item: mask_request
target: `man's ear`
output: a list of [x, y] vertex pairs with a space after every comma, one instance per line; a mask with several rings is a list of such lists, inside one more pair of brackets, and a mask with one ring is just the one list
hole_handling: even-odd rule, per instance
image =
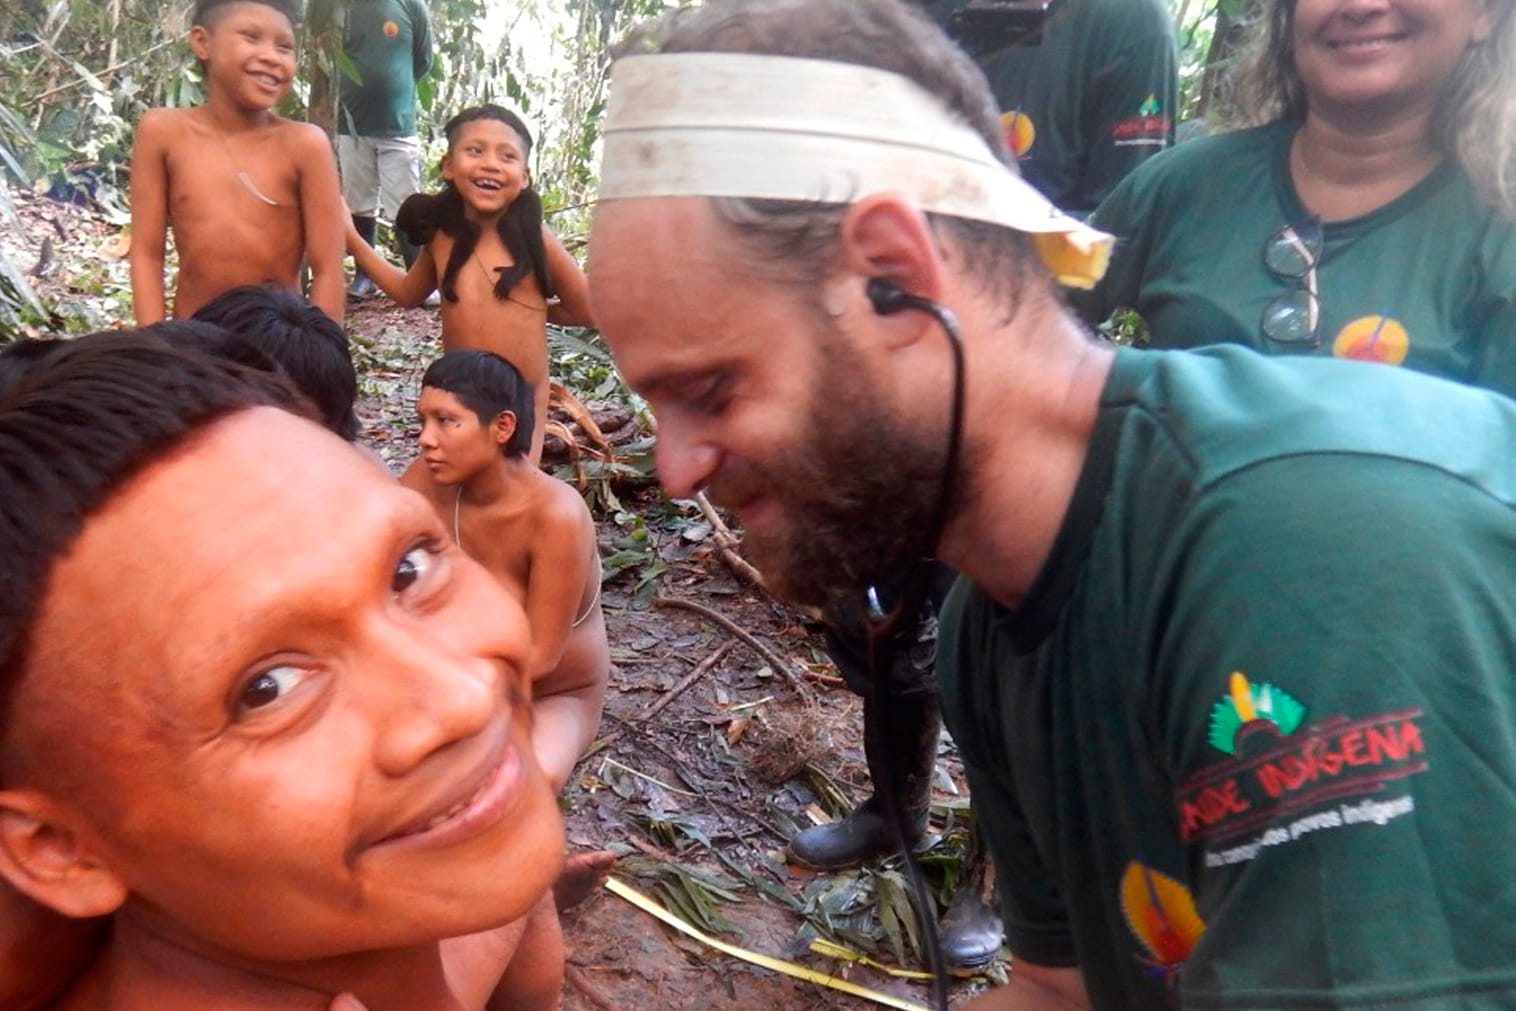
[[490, 426], [491, 435], [498, 446], [505, 446], [517, 430], [517, 421], [515, 413], [507, 410], [496, 415]]
[[[869, 279], [883, 279], [907, 294], [935, 302], [943, 300], [945, 282], [942, 253], [925, 214], [913, 204], [898, 195], [885, 193], [865, 197], [850, 206], [839, 227], [840, 270], [834, 277], [849, 288], [849, 297], [862, 297]], [[901, 314], [893, 318], [915, 330], [924, 320], [919, 313]]]
[[81, 918], [105, 915], [117, 910], [127, 898], [127, 888], [86, 845], [76, 826], [76, 818], [50, 797], [32, 790], [0, 791], [0, 875], [16, 889], [41, 904], [67, 916]]

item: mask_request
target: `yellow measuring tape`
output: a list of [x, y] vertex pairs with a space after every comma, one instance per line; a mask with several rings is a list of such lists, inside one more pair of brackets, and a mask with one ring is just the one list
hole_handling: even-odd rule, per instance
[[[710, 937], [684, 921], [651, 899], [612, 876], [605, 881], [605, 888], [677, 930], [725, 954], [788, 976], [826, 987], [902, 1011], [930, 1011], [922, 1005], [866, 988], [828, 974], [800, 966], [790, 962], [744, 949]], [[823, 943], [824, 947], [815, 949], [821, 953], [874, 965], [878, 965], [842, 947]], [[931, 978], [928, 974], [885, 969], [892, 974], [908, 976], [912, 978]]]

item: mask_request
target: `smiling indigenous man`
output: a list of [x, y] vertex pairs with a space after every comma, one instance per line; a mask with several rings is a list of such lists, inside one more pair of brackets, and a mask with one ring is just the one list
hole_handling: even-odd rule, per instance
[[[371, 1011], [484, 1007], [493, 992], [533, 1011], [557, 1006], [562, 943], [530, 930], [534, 916], [552, 914], [548, 891], [560, 864], [564, 837], [552, 794], [532, 755], [526, 660], [531, 642], [522, 609], [454, 545], [429, 505], [305, 415], [299, 396], [281, 380], [132, 334], [80, 338], [26, 375], [0, 408], [0, 874], [18, 891], [66, 917], [114, 916], [104, 951], [53, 1007], [75, 1009], [325, 1008], [339, 990], [357, 994]], [[302, 481], [289, 481], [290, 461], [300, 461]]]
[[1103, 237], [1056, 213], [1006, 167], [998, 119], [982, 77], [936, 28], [896, 0], [716, 0], [644, 28], [613, 67], [601, 191], [589, 252], [594, 311], [623, 373], [659, 416], [659, 475], [673, 497], [703, 489], [740, 516], [749, 550], [779, 592], [809, 604], [849, 598], [927, 553], [964, 573], [943, 613], [938, 669], [945, 709], [999, 873], [1012, 965], [1010, 983], [970, 1003], [974, 1011], [1062, 1008], [1497, 1008], [1516, 1002], [1516, 734], [1516, 404], [1481, 390], [1348, 362], [1264, 358], [1239, 347], [1157, 354], [1099, 344], [1065, 311], [1055, 281], [1090, 284], [1102, 270]]

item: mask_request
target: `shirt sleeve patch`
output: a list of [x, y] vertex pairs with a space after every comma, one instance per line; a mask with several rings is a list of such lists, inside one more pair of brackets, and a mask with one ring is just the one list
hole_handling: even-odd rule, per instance
[[1391, 785], [1427, 770], [1422, 709], [1408, 709], [1355, 718], [1337, 714], [1307, 725], [1307, 707], [1276, 685], [1250, 683], [1242, 672], [1231, 673], [1227, 694], [1212, 706], [1208, 743], [1225, 757], [1184, 777], [1174, 792], [1182, 841], [1207, 845], [1206, 864], [1220, 866], [1253, 858], [1262, 847], [1291, 842], [1310, 832], [1367, 823], [1380, 825], [1415, 810], [1411, 796], [1386, 797]]
[[1185, 886], [1167, 875], [1134, 861], [1127, 865], [1120, 883], [1120, 904], [1129, 929], [1145, 951], [1147, 956], [1137, 956], [1150, 972], [1163, 978], [1170, 994], [1176, 993], [1179, 971], [1205, 930], [1205, 924], [1197, 911], [1192, 894]]
[[1110, 136], [1116, 146], [1165, 146], [1172, 131], [1171, 118], [1164, 112], [1161, 102], [1155, 94], [1150, 94], [1138, 107], [1134, 115], [1121, 119], [1111, 127]]

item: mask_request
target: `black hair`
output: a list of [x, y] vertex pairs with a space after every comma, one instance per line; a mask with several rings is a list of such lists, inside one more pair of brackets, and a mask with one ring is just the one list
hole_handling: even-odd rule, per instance
[[24, 378], [53, 355], [68, 345], [61, 339], [32, 340], [25, 339], [0, 346], [0, 402], [4, 401], [9, 393], [20, 385]]
[[[280, 372], [279, 367], [266, 353], [246, 340], [213, 324], [196, 320], [180, 320], [170, 319], [142, 327], [140, 332], [156, 337], [175, 347], [219, 357], [247, 367], [269, 372]], [[71, 346], [67, 338], [20, 340], [0, 347], [0, 401], [17, 388], [29, 374], [53, 356]]]
[[47, 591], [50, 571], [73, 543], [89, 518], [103, 507], [121, 485], [200, 428], [242, 409], [269, 405], [309, 418], [306, 402], [284, 378], [196, 352], [174, 348], [149, 332], [108, 332], [73, 339], [37, 359], [0, 402], [0, 729], [36, 616]]
[[191, 318], [165, 320], [142, 327], [140, 332], [157, 337], [174, 347], [219, 357], [247, 367], [269, 372], [280, 372], [278, 366], [269, 355], [240, 335], [232, 333], [217, 325]]
[[[462, 198], [450, 180], [438, 194], [414, 194], [405, 200], [396, 213], [395, 226], [413, 245], [425, 246], [439, 229], [454, 241], [438, 287], [444, 298], [457, 303], [456, 276], [475, 251], [481, 232], [479, 225], [467, 219]], [[542, 236], [543, 210], [539, 193], [529, 184], [521, 191], [497, 221], [497, 232], [514, 261], [510, 266], [496, 268], [499, 275], [493, 289], [496, 298], [507, 299], [517, 284], [530, 274], [534, 275], [545, 298], [555, 295]], [[487, 104], [463, 110], [444, 124], [450, 152], [465, 124], [483, 120], [500, 121], [519, 135], [524, 145], [523, 155], [529, 157], [533, 143], [531, 133], [519, 117], [502, 106]]]
[[190, 25], [213, 29], [218, 24], [222, 13], [221, 9], [234, 3], [245, 2], [255, 3], [272, 8], [287, 17], [292, 27], [299, 26], [301, 19], [301, 10], [298, 0], [197, 0], [191, 16]]
[[[192, 320], [217, 326], [230, 334], [221, 352], [204, 348], [251, 366], [280, 370], [317, 405], [324, 425], [347, 441], [355, 441], [361, 427], [353, 409], [357, 396], [357, 378], [346, 333], [328, 314], [285, 287], [270, 284], [244, 286], [228, 290], [197, 310]], [[272, 364], [262, 366], [248, 355], [247, 344]]]
[[529, 452], [534, 432], [535, 402], [533, 385], [525, 380], [516, 366], [501, 356], [486, 351], [466, 349], [449, 352], [431, 364], [423, 375], [421, 385], [450, 393], [475, 414], [483, 425], [489, 425], [501, 412], [510, 411], [516, 418], [515, 432], [501, 449], [506, 457], [520, 457]]

